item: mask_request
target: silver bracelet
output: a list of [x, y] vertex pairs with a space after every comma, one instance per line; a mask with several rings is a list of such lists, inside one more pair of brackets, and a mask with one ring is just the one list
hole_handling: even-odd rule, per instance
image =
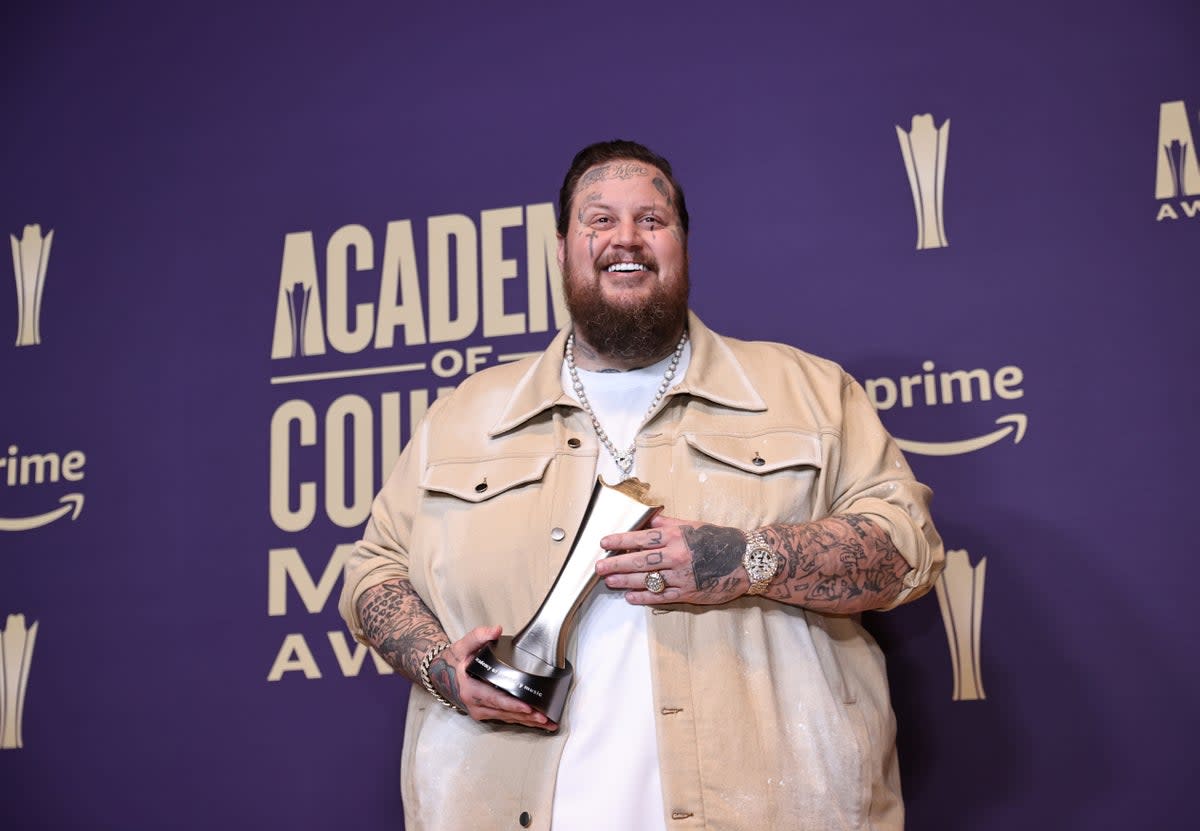
[[426, 652], [419, 665], [419, 676], [424, 687], [434, 699], [446, 707], [463, 713], [459, 707], [442, 696], [433, 686], [429, 677], [429, 669], [433, 661], [444, 651], [452, 645], [449, 641], [432, 647]]

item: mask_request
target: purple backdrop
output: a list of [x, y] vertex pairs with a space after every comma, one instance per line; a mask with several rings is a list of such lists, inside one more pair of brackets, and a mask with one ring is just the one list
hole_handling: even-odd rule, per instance
[[0, 828], [291, 828], [400, 828], [399, 754], [408, 686], [351, 643], [335, 611], [340, 557], [359, 534], [365, 503], [425, 403], [470, 371], [543, 346], [557, 322], [546, 254], [557, 184], [575, 149], [600, 138], [634, 137], [672, 158], [692, 208], [693, 305], [710, 326], [735, 336], [782, 340], [839, 361], [865, 382], [920, 477], [934, 488], [937, 521], [956, 564], [938, 594], [868, 622], [888, 650], [911, 829], [1172, 827], [1187, 814], [1199, 691], [1190, 603], [1197, 578], [1185, 494], [1200, 455], [1184, 430], [1197, 411], [1192, 291], [1200, 249], [1200, 57], [1193, 0], [1011, 2], [983, 8], [916, 0], [835, 10], [786, 3], [684, 4], [594, 9], [547, 3], [410, 11], [373, 4], [31, 6], [5, 10], [0, 27], [5, 173], [1, 228], [13, 238], [13, 279], [0, 291]]

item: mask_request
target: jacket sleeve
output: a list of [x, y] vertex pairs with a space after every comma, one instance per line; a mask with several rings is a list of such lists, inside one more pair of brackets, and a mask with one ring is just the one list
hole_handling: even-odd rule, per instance
[[375, 500], [361, 539], [344, 566], [342, 591], [339, 603], [339, 611], [356, 640], [368, 645], [357, 610], [358, 598], [368, 590], [386, 581], [396, 579], [407, 580], [409, 576], [409, 555], [413, 522], [420, 499], [419, 481], [426, 464], [428, 437], [432, 420], [443, 401], [439, 398], [430, 408], [405, 447]]
[[842, 428], [840, 438], [830, 445], [829, 501], [831, 514], [861, 514], [870, 518], [888, 533], [893, 543], [910, 566], [899, 595], [886, 609], [917, 598], [930, 589], [940, 573], [944, 563], [943, 544], [930, 516], [931, 489], [917, 481], [899, 448], [884, 427], [861, 386], [845, 374], [842, 389]]

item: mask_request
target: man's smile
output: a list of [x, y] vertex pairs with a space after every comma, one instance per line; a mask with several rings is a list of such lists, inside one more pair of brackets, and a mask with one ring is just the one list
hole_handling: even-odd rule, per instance
[[630, 273], [646, 271], [650, 270], [649, 266], [640, 262], [617, 262], [609, 265], [604, 270], [610, 273]]

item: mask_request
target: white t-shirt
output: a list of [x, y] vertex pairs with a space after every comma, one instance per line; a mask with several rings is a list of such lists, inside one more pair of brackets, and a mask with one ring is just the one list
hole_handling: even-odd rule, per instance
[[[601, 582], [581, 609], [575, 624], [575, 673], [570, 694], [568, 734], [556, 781], [551, 828], [557, 831], [611, 831], [617, 829], [665, 831], [666, 825], [658, 759], [647, 628], [648, 609], [626, 603], [623, 591], [609, 589]], [[650, 367], [626, 372], [594, 372], [577, 370], [594, 413], [619, 452], [625, 452], [633, 442], [670, 363], [670, 356]], [[602, 445], [596, 473], [613, 485], [622, 479], [622, 473]], [[690, 358], [690, 340], [683, 350], [671, 387], [681, 382]], [[572, 383], [564, 362], [562, 373], [564, 391], [575, 398]]]

